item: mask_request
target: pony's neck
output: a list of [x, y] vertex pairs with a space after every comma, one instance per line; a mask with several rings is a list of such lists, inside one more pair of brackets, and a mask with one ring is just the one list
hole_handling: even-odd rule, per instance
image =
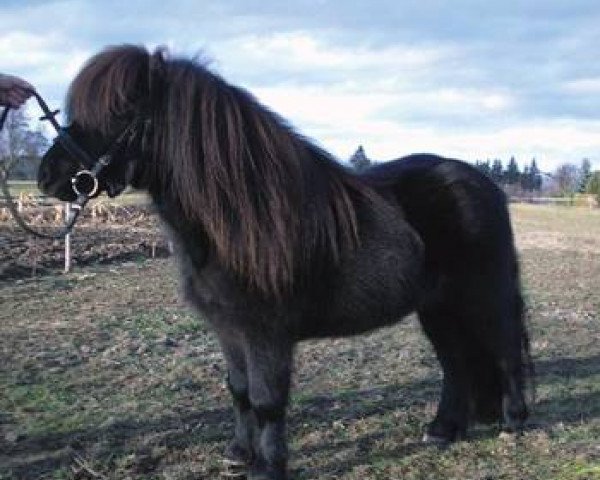
[[295, 132], [279, 117], [264, 107], [249, 93], [224, 81], [201, 66], [186, 61], [169, 65], [162, 98], [155, 106], [153, 141], [152, 160], [148, 165], [148, 190], [172, 229], [189, 239], [195, 234], [207, 240], [219, 262], [259, 291], [278, 296], [292, 288], [295, 279], [306, 265], [322, 257], [339, 259], [345, 250], [356, 245], [358, 234], [355, 202], [362, 196], [364, 187], [329, 155]]
[[211, 251], [209, 238], [205, 230], [200, 222], [190, 222], [183, 214], [178, 199], [174, 198], [170, 195], [158, 190], [150, 189], [149, 191], [153, 204], [157, 211], [163, 223], [167, 228], [170, 239], [176, 243], [179, 255], [192, 262], [195, 268], [200, 269], [205, 265], [209, 257]]

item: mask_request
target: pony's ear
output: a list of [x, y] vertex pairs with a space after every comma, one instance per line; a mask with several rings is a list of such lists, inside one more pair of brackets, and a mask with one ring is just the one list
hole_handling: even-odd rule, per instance
[[150, 57], [149, 62], [149, 76], [148, 81], [150, 96], [152, 97], [160, 87], [166, 74], [166, 65], [165, 65], [168, 52], [167, 48], [164, 46], [159, 46]]
[[105, 186], [106, 192], [109, 197], [113, 198], [122, 193], [131, 182], [133, 178], [135, 170], [135, 161], [126, 161], [117, 166], [117, 165], [110, 169], [110, 173], [105, 177]]
[[150, 70], [151, 70], [159, 74], [164, 74], [165, 70], [165, 62], [167, 58], [168, 54], [168, 48], [165, 46], [158, 46], [155, 50], [150, 57]]

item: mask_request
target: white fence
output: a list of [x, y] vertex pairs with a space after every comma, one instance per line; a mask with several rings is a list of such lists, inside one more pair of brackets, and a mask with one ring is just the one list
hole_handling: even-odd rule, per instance
[[509, 201], [513, 203], [527, 203], [541, 205], [579, 206], [580, 207], [595, 208], [599, 206], [597, 201], [594, 195], [580, 194], [572, 197], [526, 197], [510, 196]]

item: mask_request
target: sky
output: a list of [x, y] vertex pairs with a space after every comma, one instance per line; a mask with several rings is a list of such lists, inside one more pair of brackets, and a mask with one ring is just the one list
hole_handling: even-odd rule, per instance
[[[491, 1], [469, 0], [372, 0], [368, 1], [296, 0], [223, 0], [219, 1], [185, 0], [66, 0], [56, 1], [0, 0], [0, 72], [19, 75], [30, 81], [52, 106], [61, 106], [69, 83], [87, 59], [105, 46], [123, 43], [143, 44], [150, 48], [166, 44], [175, 55], [200, 55], [225, 79], [252, 92], [263, 103], [284, 117], [299, 131], [344, 161], [362, 144], [371, 160], [385, 161], [415, 152], [430, 152], [471, 161], [514, 156], [522, 166], [535, 157], [542, 171], [551, 171], [564, 162], [579, 164], [586, 157], [600, 169], [600, 4], [597, 0]], [[31, 101], [27, 111], [38, 114]]]

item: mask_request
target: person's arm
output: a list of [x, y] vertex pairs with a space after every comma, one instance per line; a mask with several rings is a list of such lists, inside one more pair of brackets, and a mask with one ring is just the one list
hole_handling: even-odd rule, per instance
[[26, 81], [18, 77], [10, 75], [0, 74], [0, 106], [8, 106], [12, 108], [18, 108], [33, 94], [34, 88]]

